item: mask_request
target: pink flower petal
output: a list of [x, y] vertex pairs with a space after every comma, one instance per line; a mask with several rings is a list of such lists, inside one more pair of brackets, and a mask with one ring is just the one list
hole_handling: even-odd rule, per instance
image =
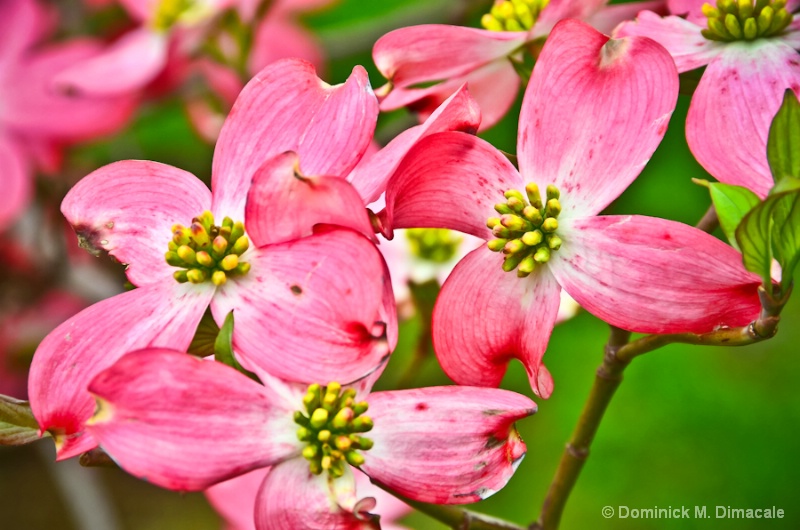
[[561, 289], [545, 267], [527, 278], [518, 278], [515, 272], [507, 273], [502, 270], [502, 256], [482, 247], [472, 251], [455, 268], [446, 281], [438, 298], [433, 315], [433, 340], [437, 357], [444, 371], [458, 384], [480, 386], [498, 386], [511, 359], [518, 358], [525, 366], [532, 389], [539, 397], [548, 398], [552, 390], [552, 382], [547, 371], [540, 372], [541, 362], [558, 313]]
[[661, 17], [650, 11], [641, 11], [635, 21], [625, 22], [618, 27], [614, 34], [618, 38], [633, 36], [638, 36], [651, 38], [666, 48], [674, 60], [678, 71], [683, 73], [706, 65], [721, 53], [729, 45], [726, 43], [711, 41], [702, 36], [701, 31], [702, 27], [684, 19], [676, 16]]
[[172, 227], [176, 222], [189, 227], [192, 219], [208, 209], [211, 203], [210, 192], [204, 183], [189, 173], [168, 165], [146, 161], [122, 161], [105, 166], [88, 175], [69, 191], [62, 204], [62, 211], [84, 244], [91, 248], [106, 250], [120, 262], [128, 264], [126, 274], [133, 284], [140, 286], [161, 282], [171, 277], [176, 269], [166, 263], [164, 255], [172, 238]]
[[557, 23], [565, 19], [573, 19], [586, 21], [600, 10], [606, 6], [609, 0], [551, 0], [542, 12], [530, 32], [530, 36], [531, 40], [548, 35]]
[[[620, 40], [610, 40], [587, 25], [574, 20], [567, 20], [558, 24], [550, 36], [537, 62], [523, 101], [518, 148], [520, 170], [526, 182], [537, 182], [541, 187], [553, 183], [561, 190], [561, 202], [565, 216], [594, 214], [602, 210], [635, 179], [661, 141], [677, 99], [678, 79], [672, 58], [659, 45], [648, 39], [633, 37]], [[565, 119], [569, 116], [579, 116], [581, 119]]]
[[723, 326], [743, 326], [758, 317], [760, 307], [757, 291], [760, 281], [758, 276], [743, 270], [740, 253], [712, 236], [682, 223], [643, 216], [602, 216], [565, 221], [558, 228], [564, 243], [549, 264], [553, 274], [565, 290], [588, 311], [613, 325], [636, 332], [655, 333], [708, 332]]
[[29, 202], [32, 191], [32, 169], [22, 149], [14, 142], [10, 138], [0, 135], [0, 159], [3, 165], [2, 173], [3, 183], [3, 191], [0, 197], [0, 227], [4, 227], [0, 231], [11, 225], [22, 212]]
[[272, 394], [262, 386], [222, 363], [206, 361], [175, 350], [145, 349], [126, 355], [109, 368], [99, 373], [89, 385], [89, 391], [98, 399], [98, 410], [86, 429], [123, 469], [137, 477], [169, 489], [184, 491], [200, 490], [249, 470], [273, 464], [298, 453], [303, 445], [297, 440], [291, 409], [284, 409], [272, 399]]
[[234, 346], [248, 362], [277, 377], [305, 383], [336, 381], [344, 383], [356, 380], [374, 371], [389, 356], [390, 348], [383, 334], [396, 336], [396, 329], [387, 329], [384, 304], [394, 304], [393, 300], [383, 302], [384, 282], [388, 282], [380, 253], [367, 239], [349, 230], [337, 229], [300, 240], [258, 248], [246, 260], [252, 264], [251, 273], [219, 288], [211, 306], [216, 320], [220, 323], [232, 309], [235, 315]]
[[702, 166], [717, 179], [725, 183], [745, 186], [764, 198], [774, 184], [766, 157], [766, 144], [770, 125], [781, 104], [785, 90], [791, 88], [800, 95], [800, 58], [795, 50], [774, 39], [762, 39], [746, 47], [730, 46], [708, 66], [696, 90], [687, 116], [686, 135], [690, 149]]
[[[453, 229], [486, 239], [492, 235], [486, 225], [487, 219], [498, 215], [494, 209], [494, 205], [505, 200], [503, 193], [510, 189], [523, 189], [523, 184], [519, 174], [510, 162], [490, 144], [474, 136], [458, 132], [444, 132], [431, 135], [420, 140], [408, 153], [387, 185], [385, 210], [379, 214], [389, 234], [395, 228], [425, 227]], [[458, 205], [458, 209], [453, 209], [451, 205]]]
[[[308, 462], [301, 458], [292, 458], [272, 468], [258, 493], [255, 512], [255, 527], [260, 530], [358, 530], [379, 529], [379, 525], [366, 514], [354, 514], [347, 508], [356, 508], [357, 504], [352, 507], [342, 507], [326, 475], [314, 475], [310, 473]], [[353, 474], [349, 470], [345, 475], [334, 482], [347, 481], [352, 489]]]
[[380, 72], [396, 86], [405, 87], [423, 82], [438, 81], [466, 74], [492, 61], [504, 58], [523, 45], [526, 40], [526, 32], [497, 32], [457, 26], [441, 25], [420, 25], [395, 30], [381, 37], [373, 47], [373, 58]]
[[439, 106], [443, 101], [453, 94], [458, 87], [467, 84], [471, 95], [475, 98], [481, 111], [480, 130], [485, 130], [496, 124], [508, 111], [516, 99], [521, 82], [519, 76], [510, 61], [498, 60], [482, 66], [463, 76], [458, 76], [425, 88], [411, 88], [395, 87], [381, 102], [381, 109], [385, 111], [405, 107], [415, 112], [423, 119], [427, 119]]
[[369, 86], [366, 70], [357, 66], [346, 83], [332, 87], [318, 78], [311, 64], [298, 60], [283, 60], [274, 63], [259, 73], [243, 90], [221, 132], [215, 152], [212, 179], [214, 194], [214, 213], [239, 219], [243, 217], [247, 190], [257, 169], [274, 156], [290, 150], [299, 153], [302, 172], [307, 175], [344, 177], [354, 167], [369, 145], [377, 116], [377, 102]]
[[89, 307], [62, 324], [47, 336], [38, 347], [32, 362], [29, 381], [29, 393], [32, 409], [43, 431], [49, 431], [55, 435], [59, 460], [74, 456], [97, 445], [94, 439], [83, 431], [84, 423], [93, 415], [94, 403], [86, 388], [91, 379], [129, 351], [150, 346], [167, 346], [182, 349], [187, 348], [214, 290], [173, 282], [141, 288], [112, 297]]
[[7, 74], [14, 82], [3, 85], [3, 123], [32, 138], [42, 138], [70, 142], [82, 141], [115, 131], [128, 120], [136, 104], [135, 98], [130, 96], [96, 98], [64, 93], [53, 89], [53, 77], [55, 73], [97, 56], [100, 49], [98, 43], [83, 39], [48, 46], [26, 56], [24, 60], [9, 66]]
[[35, 0], [15, 0], [0, 2], [0, 35], [4, 35], [0, 43], [0, 66], [9, 61], [15, 61], [30, 47], [36, 43], [39, 39], [43, 38], [49, 29], [49, 17], [45, 10]]
[[142, 26], [125, 34], [111, 45], [104, 53], [58, 73], [54, 80], [57, 86], [67, 90], [75, 90], [81, 93], [94, 96], [120, 95], [142, 89], [162, 71], [166, 65], [168, 41], [166, 35], [154, 31], [147, 27]]
[[629, 2], [621, 4], [608, 5], [604, 6], [584, 21], [605, 35], [612, 35], [613, 30], [621, 23], [626, 21], [633, 20], [639, 12], [647, 10], [667, 15], [666, 2], [663, 0], [648, 0], [639, 2]]
[[786, 29], [781, 37], [782, 42], [791, 47], [795, 49], [800, 49], [800, 17], [795, 15], [793, 22]]
[[271, 469], [266, 467], [257, 469], [229, 480], [216, 484], [205, 491], [206, 498], [212, 506], [224, 520], [226, 530], [256, 530], [254, 517], [257, 494], [261, 485]]
[[437, 132], [450, 131], [476, 132], [481, 120], [479, 107], [465, 87], [461, 86], [440, 105], [436, 109], [422, 125], [412, 127], [401, 133], [382, 149], [372, 156], [364, 157], [350, 174], [348, 179], [358, 191], [366, 204], [375, 202], [385, 190], [386, 183], [410, 148], [422, 138]]
[[365, 462], [361, 467], [370, 477], [411, 499], [435, 504], [459, 504], [475, 502], [486, 498], [503, 488], [524, 456], [526, 448], [512, 423], [537, 412], [536, 404], [525, 396], [504, 390], [449, 386], [374, 393], [369, 396], [369, 413], [375, 425], [368, 435], [374, 442], [374, 447], [363, 453]]
[[370, 238], [375, 237], [364, 203], [356, 190], [345, 180], [334, 177], [305, 176], [300, 173], [299, 158], [295, 152], [287, 152], [268, 161], [255, 174], [248, 196], [245, 213], [247, 230], [254, 244], [259, 247], [269, 244], [280, 243], [311, 235], [315, 225], [322, 223], [331, 224], [353, 229]]
[[258, 72], [268, 65], [278, 60], [293, 57], [299, 58], [307, 61], [314, 65], [317, 71], [323, 71], [325, 61], [322, 48], [314, 35], [301, 26], [290, 16], [283, 16], [271, 9], [266, 17], [262, 19], [257, 28], [251, 53], [249, 59], [248, 68], [250, 72]]

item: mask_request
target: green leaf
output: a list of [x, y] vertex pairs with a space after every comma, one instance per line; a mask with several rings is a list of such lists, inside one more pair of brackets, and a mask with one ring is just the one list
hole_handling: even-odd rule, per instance
[[781, 288], [784, 293], [793, 280], [793, 274], [800, 258], [800, 189], [776, 195], [775, 205], [772, 210], [773, 222], [773, 232], [772, 236], [775, 256], [782, 268]]
[[208, 309], [201, 320], [190, 345], [187, 351], [192, 354], [201, 357], [206, 357], [215, 354], [215, 343], [219, 334], [220, 330], [213, 318], [210, 309]]
[[234, 316], [232, 310], [226, 317], [222, 327], [220, 328], [214, 344], [214, 352], [216, 360], [226, 365], [230, 366], [254, 380], [259, 381], [256, 375], [244, 369], [236, 359], [233, 352], [232, 338], [234, 327]]
[[732, 246], [739, 249], [735, 234], [736, 229], [746, 214], [757, 205], [760, 201], [757, 195], [748, 189], [743, 187], [719, 183], [708, 183], [710, 194], [722, 229]]
[[757, 274], [762, 278], [766, 290], [772, 295], [771, 269], [772, 259], [772, 221], [771, 211], [777, 196], [772, 196], [752, 209], [741, 221], [735, 232], [735, 237], [743, 256], [743, 262], [746, 269]]
[[31, 411], [29, 403], [8, 396], [0, 395], [0, 445], [24, 445], [35, 441], [39, 439], [39, 426]]
[[769, 132], [767, 147], [767, 157], [774, 181], [779, 184], [786, 177], [800, 178], [800, 132], [800, 102], [791, 89], [787, 89], [784, 95], [783, 103], [773, 120]]

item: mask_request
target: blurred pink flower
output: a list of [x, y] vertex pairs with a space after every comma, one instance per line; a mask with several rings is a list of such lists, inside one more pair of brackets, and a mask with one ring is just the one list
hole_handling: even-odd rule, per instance
[[[721, 182], [747, 187], [763, 198], [774, 184], [767, 160], [766, 147], [770, 125], [781, 104], [786, 89], [792, 89], [800, 98], [800, 57], [796, 50], [800, 49], [800, 18], [792, 19], [791, 13], [800, 7], [798, 0], [780, 1], [785, 7], [781, 18], [778, 2], [759, 2], [759, 8], [748, 17], [728, 14], [742, 28], [748, 18], [754, 32], [750, 38], [724, 38], [705, 26], [712, 18], [723, 33], [728, 31], [721, 22], [726, 15], [710, 5], [705, 9], [712, 17], [703, 15], [703, 0], [682, 0], [669, 5], [678, 14], [688, 14], [686, 19], [675, 16], [661, 17], [647, 10], [639, 14], [636, 21], [623, 23], [614, 33], [619, 36], [640, 35], [654, 39], [668, 50], [674, 59], [679, 73], [706, 67], [693, 96], [686, 123], [686, 137], [691, 151], [703, 167]], [[770, 29], [770, 21], [778, 22], [785, 19], [786, 29]], [[774, 15], [760, 14], [767, 6]], [[765, 30], [759, 29], [763, 19], [766, 23]]]
[[[495, 125], [507, 112], [517, 97], [521, 83], [520, 78], [511, 60], [526, 46], [539, 46], [557, 22], [567, 18], [583, 20], [602, 32], [608, 33], [621, 21], [631, 19], [642, 9], [659, 10], [664, 4], [664, 0], [607, 5], [607, 0], [553, 0], [527, 3], [545, 5], [527, 31], [494, 31], [447, 25], [422, 25], [397, 29], [381, 37], [373, 47], [373, 58], [379, 70], [390, 82], [377, 92], [381, 95], [381, 110], [385, 111], [408, 107], [419, 113], [423, 119], [455, 90], [466, 83], [483, 112], [482, 130]], [[504, 4], [503, 0], [496, 0], [495, 5]]]
[[[314, 230], [316, 224], [336, 222], [336, 213], [282, 197], [284, 181], [270, 178], [288, 172], [292, 181], [314, 181], [298, 172], [327, 175], [348, 174], [369, 144], [378, 109], [363, 68], [357, 67], [346, 83], [331, 87], [317, 78], [308, 62], [285, 60], [268, 67], [247, 85], [234, 106], [217, 143], [212, 171], [212, 192], [198, 178], [178, 168], [147, 161], [123, 161], [101, 168], [79, 182], [64, 199], [61, 209], [87, 248], [106, 251], [127, 266], [126, 274], [135, 289], [93, 305], [60, 326], [43, 341], [34, 356], [29, 388], [32, 407], [42, 429], [53, 433], [61, 460], [95, 447], [96, 442], [82, 430], [94, 407], [85, 387], [92, 377], [130, 350], [154, 345], [186, 349], [208, 305], [218, 325], [235, 309], [234, 343], [245, 367], [301, 382], [330, 377], [349, 382], [373, 371], [393, 349], [397, 337], [395, 307], [382, 257], [366, 237], [337, 227]], [[343, 179], [331, 178], [330, 188], [356, 194]], [[365, 209], [361, 206], [361, 227], [373, 235]]]
[[[168, 0], [119, 0], [140, 26], [118, 38], [102, 55], [63, 71], [55, 81], [61, 87], [91, 94], [116, 94], [137, 91], [153, 83], [171, 88], [192, 74], [204, 77], [215, 90], [220, 85], [215, 76], [232, 76], [236, 81], [234, 90], [222, 90], [216, 94], [225, 105], [224, 113], [228, 110], [246, 81], [230, 67], [212, 62], [213, 68], [203, 62], [211, 63], [210, 59], [195, 60], [196, 52], [207, 38], [210, 27], [224, 10], [238, 8], [245, 23], [257, 25], [247, 64], [247, 74], [254, 75], [275, 60], [292, 57], [305, 59], [320, 67], [323, 63], [322, 52], [314, 37], [296, 22], [296, 13], [314, 7], [305, 2], [285, 0], [272, 3], [262, 18], [254, 20], [259, 3], [249, 0], [202, 0], [181, 3]], [[189, 101], [189, 114], [201, 134], [209, 140], [215, 140], [224, 118], [203, 98], [196, 96]], [[219, 33], [220, 52], [226, 56], [226, 42], [238, 54], [238, 44]]]
[[[459, 384], [498, 386], [510, 359], [517, 358], [525, 365], [533, 391], [544, 398], [550, 395], [554, 383], [542, 360], [559, 308], [559, 293], [563, 287], [584, 309], [617, 327], [645, 333], [705, 332], [724, 325], [743, 325], [756, 317], [760, 307], [756, 292], [760, 279], [742, 269], [740, 254], [711, 235], [677, 222], [641, 216], [598, 216], [638, 175], [663, 137], [677, 98], [678, 80], [673, 62], [665, 50], [651, 40], [637, 37], [612, 41], [579, 21], [564, 21], [555, 27], [536, 65], [523, 102], [518, 140], [519, 173], [491, 144], [463, 133], [442, 133], [427, 137], [413, 148], [387, 187], [385, 210], [379, 214], [386, 228], [432, 227], [455, 229], [490, 241], [487, 246], [470, 252], [456, 267], [441, 290], [433, 315], [433, 339], [437, 355], [445, 372]], [[541, 196], [535, 182], [547, 185], [547, 198]]]
[[170, 350], [150, 349], [126, 355], [92, 381], [89, 388], [98, 401], [98, 411], [87, 428], [119, 465], [133, 475], [166, 488], [183, 491], [200, 490], [258, 468], [271, 466], [255, 500], [255, 528], [275, 530], [306, 528], [344, 529], [378, 528], [369, 511], [375, 506], [371, 499], [357, 500], [352, 464], [374, 480], [411, 499], [438, 504], [471, 503], [486, 498], [505, 486], [527, 450], [513, 423], [536, 412], [536, 405], [529, 398], [506, 390], [454, 386], [371, 393], [371, 381], [363, 381], [350, 390], [331, 383], [307, 387], [267, 378], [263, 387], [229, 367]]
[[83, 60], [97, 56], [99, 49], [98, 43], [87, 39], [65, 41], [58, 44], [41, 45], [53, 28], [54, 14], [32, 0], [6, 0], [0, 4], [0, 132], [0, 159], [2, 163], [3, 193], [0, 200], [0, 232], [20, 214], [31, 198], [35, 171], [56, 172], [60, 165], [62, 149], [67, 145], [99, 137], [115, 130], [124, 124], [134, 108], [134, 101], [129, 98], [92, 98], [54, 92], [51, 88], [51, 81], [54, 74]]

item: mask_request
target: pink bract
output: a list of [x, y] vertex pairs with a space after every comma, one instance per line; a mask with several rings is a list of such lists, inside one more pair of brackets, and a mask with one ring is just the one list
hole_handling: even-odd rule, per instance
[[[315, 76], [311, 64], [286, 59], [267, 68], [245, 87], [222, 130], [213, 161], [212, 192], [198, 178], [178, 168], [147, 161], [123, 161], [101, 168], [79, 182], [65, 198], [61, 209], [87, 247], [105, 251], [127, 266], [126, 273], [135, 289], [93, 305], [60, 326], [43, 341], [34, 356], [29, 389], [33, 411], [43, 429], [53, 433], [62, 460], [97, 445], [82, 429], [94, 408], [86, 387], [91, 378], [129, 351], [150, 345], [186, 349], [207, 307], [219, 326], [232, 310], [235, 314], [234, 344], [246, 368], [298, 381], [334, 379], [350, 382], [374, 371], [393, 348], [397, 337], [395, 307], [383, 260], [369, 239], [346, 228], [314, 226], [331, 220], [323, 209], [315, 219], [312, 215], [297, 217], [272, 192], [283, 184], [281, 180], [263, 181], [264, 171], [288, 159], [297, 162], [285, 176], [290, 180], [316, 179], [300, 174], [348, 174], [368, 146], [378, 111], [363, 68], [357, 67], [346, 83], [330, 87]], [[239, 258], [250, 265], [250, 271], [219, 286], [212, 283], [177, 283], [165, 258], [176, 222], [186, 226], [207, 209], [219, 224], [225, 216], [244, 222], [251, 245]], [[356, 211], [369, 227], [365, 208]], [[344, 179], [329, 179], [346, 185]]]
[[[260, 468], [230, 480], [215, 485], [205, 491], [206, 496], [211, 504], [226, 522], [225, 530], [256, 530], [254, 516], [257, 498], [260, 488], [271, 468]], [[355, 480], [355, 490], [361, 498], [374, 498], [376, 503], [375, 508], [370, 508], [380, 515], [380, 525], [382, 530], [403, 530], [408, 528], [399, 524], [397, 520], [408, 514], [412, 510], [409, 506], [369, 482], [368, 477], [358, 470], [354, 470]]]
[[[88, 428], [106, 450], [127, 472], [172, 490], [200, 490], [257, 468], [271, 466], [255, 501], [255, 527], [261, 529], [325, 528], [330, 529], [373, 528], [370, 500], [357, 500], [353, 474], [348, 465], [340, 478], [311, 474], [308, 461], [300, 455], [305, 444], [297, 439], [293, 412], [304, 410], [305, 387], [267, 378], [264, 387], [221, 363], [203, 361], [180, 352], [152, 349], [129, 354], [93, 379], [89, 389], [98, 399], [99, 411]], [[424, 502], [448, 504], [472, 503], [493, 494], [507, 483], [526, 451], [513, 423], [536, 412], [536, 406], [529, 398], [504, 390], [453, 386], [370, 393], [371, 382], [364, 382], [355, 388], [358, 402], [367, 399], [374, 427], [367, 433], [375, 446], [361, 453], [365, 459], [359, 468], [374, 480], [407, 497]]]
[[[373, 47], [373, 56], [376, 66], [390, 82], [378, 92], [382, 95], [381, 110], [392, 110], [407, 106], [425, 118], [460, 86], [466, 83], [483, 111], [482, 130], [491, 127], [503, 117], [516, 99], [521, 83], [518, 75], [510, 59], [526, 46], [533, 45], [546, 37], [557, 22], [564, 19], [579, 19], [587, 22], [602, 32], [608, 33], [620, 22], [631, 19], [642, 9], [659, 10], [665, 3], [661, 0], [606, 6], [606, 0], [551, 0], [528, 32], [501, 32], [447, 25], [423, 25], [397, 29], [381, 37]], [[417, 85], [434, 84], [423, 88]]]
[[87, 98], [54, 93], [49, 88], [54, 74], [79, 62], [98, 55], [99, 45], [95, 41], [83, 39], [42, 46], [40, 42], [51, 33], [53, 18], [50, 12], [33, 0], [8, 0], [0, 4], [0, 32], [3, 36], [0, 46], [0, 158], [3, 162], [3, 193], [0, 197], [0, 226], [8, 226], [26, 206], [31, 196], [35, 170], [57, 172], [63, 147], [110, 133], [123, 125], [131, 114], [135, 102], [129, 98]]
[[433, 314], [433, 337], [437, 355], [446, 373], [459, 384], [498, 386], [511, 358], [522, 360], [534, 392], [547, 398], [554, 382], [541, 362], [559, 309], [559, 294], [562, 288], [587, 310], [619, 328], [648, 333], [700, 332], [748, 323], [758, 315], [757, 277], [743, 270], [738, 252], [702, 231], [671, 221], [639, 216], [596, 216], [637, 177], [664, 135], [677, 98], [678, 80], [672, 58], [654, 41], [639, 37], [611, 40], [579, 21], [563, 21], [555, 27], [536, 65], [523, 102], [518, 141], [519, 173], [502, 154], [481, 139], [459, 133], [441, 133], [424, 139], [410, 151], [387, 188], [386, 209], [379, 214], [385, 228], [438, 227], [458, 230], [487, 240], [493, 237], [486, 220], [499, 216], [494, 207], [509, 189], [525, 195], [526, 183], [536, 182], [543, 191], [551, 183], [561, 191], [557, 232], [563, 245], [524, 279], [502, 270], [503, 256], [484, 247], [472, 251], [456, 267], [442, 289]]
[[[688, 13], [687, 20], [676, 16], [661, 17], [649, 11], [640, 12], [636, 21], [623, 23], [615, 32], [616, 36], [637, 35], [650, 37], [666, 48], [674, 58], [680, 73], [707, 66], [695, 91], [687, 117], [686, 134], [690, 149], [702, 166], [721, 182], [747, 187], [763, 198], [774, 184], [767, 160], [766, 147], [770, 125], [781, 104], [785, 90], [791, 89], [800, 97], [800, 57], [796, 50], [800, 49], [800, 20], [797, 16], [786, 30], [772, 37], [761, 37], [751, 41], [722, 42], [707, 40], [701, 33], [707, 21], [700, 11], [703, 1], [683, 1], [669, 4], [679, 14]], [[798, 1], [790, 1], [786, 8], [790, 12], [798, 7]]]

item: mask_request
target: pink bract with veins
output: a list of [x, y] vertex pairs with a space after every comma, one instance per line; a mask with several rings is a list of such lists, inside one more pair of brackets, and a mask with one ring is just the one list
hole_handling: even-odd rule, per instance
[[670, 55], [652, 40], [636, 37], [612, 41], [579, 21], [564, 21], [555, 27], [536, 65], [523, 102], [518, 141], [519, 172], [495, 147], [475, 137], [455, 132], [429, 136], [412, 149], [388, 185], [385, 210], [379, 214], [385, 228], [438, 227], [458, 230], [487, 240], [494, 237], [486, 221], [498, 215], [494, 207], [509, 189], [525, 193], [525, 184], [555, 185], [561, 192], [557, 232], [563, 245], [524, 279], [502, 270], [503, 256], [484, 247], [472, 251], [456, 267], [442, 289], [433, 314], [433, 336], [436, 353], [446, 373], [459, 384], [498, 386], [510, 359], [517, 358], [524, 364], [533, 390], [540, 396], [549, 397], [554, 383], [542, 360], [559, 308], [559, 294], [562, 288], [588, 311], [615, 326], [644, 333], [707, 332], [721, 326], [745, 325], [759, 315], [758, 278], [742, 268], [740, 254], [711, 235], [677, 222], [642, 216], [598, 216], [638, 175], [663, 137], [677, 98], [678, 78]]
[[[681, 0], [669, 4], [675, 14], [688, 14], [686, 19], [675, 16], [661, 17], [649, 11], [641, 12], [635, 21], [623, 23], [615, 32], [616, 36], [639, 35], [651, 38], [666, 48], [674, 59], [679, 73], [707, 66], [692, 98], [686, 122], [687, 143], [695, 157], [710, 174], [722, 182], [747, 187], [764, 199], [774, 183], [767, 160], [767, 141], [770, 125], [783, 100], [784, 92], [790, 88], [800, 98], [800, 17], [796, 17], [782, 33], [769, 37], [761, 37], [749, 42], [725, 42], [708, 40], [701, 33], [707, 20], [700, 10], [705, 0]], [[798, 0], [788, 0], [786, 8], [790, 13], [800, 7]]]
[[[133, 475], [166, 488], [184, 491], [201, 490], [261, 467], [272, 466], [259, 488], [255, 504], [255, 528], [275, 530], [309, 528], [334, 530], [377, 528], [376, 522], [369, 512], [375, 504], [371, 499], [356, 499], [354, 474], [348, 465], [340, 478], [311, 474], [308, 461], [301, 455], [306, 443], [298, 441], [294, 412], [304, 410], [305, 387], [266, 378], [264, 387], [221, 363], [204, 361], [177, 351], [150, 349], [129, 354], [93, 379], [89, 390], [97, 397], [99, 410], [88, 429], [115, 461]], [[359, 467], [366, 475], [404, 496], [423, 502], [442, 504], [472, 503], [495, 493], [507, 483], [526, 451], [513, 423], [536, 412], [536, 405], [529, 398], [506, 390], [453, 386], [370, 393], [371, 381], [361, 381], [355, 388], [358, 401], [367, 400], [374, 426], [367, 434], [375, 445], [361, 453], [365, 460]]]
[[[456, 89], [466, 83], [483, 111], [482, 130], [495, 125], [508, 111], [516, 99], [521, 83], [519, 76], [509, 58], [523, 47], [546, 37], [558, 21], [565, 19], [583, 20], [604, 33], [609, 33], [618, 23], [632, 18], [643, 9], [659, 10], [664, 4], [663, 0], [627, 3], [609, 6], [606, 0], [551, 0], [528, 32], [504, 32], [445, 25], [423, 25], [397, 29], [381, 37], [373, 47], [373, 58], [379, 70], [389, 81], [389, 85], [377, 91], [382, 94], [381, 109], [386, 111], [408, 106], [425, 118]], [[431, 86], [420, 89], [417, 85], [436, 82]]]
[[[371, 141], [378, 110], [363, 67], [356, 67], [346, 83], [332, 87], [317, 78], [310, 63], [286, 59], [267, 68], [245, 87], [225, 124], [216, 147], [212, 171], [212, 192], [201, 180], [178, 168], [147, 161], [123, 161], [101, 168], [79, 182], [63, 200], [62, 211], [86, 245], [106, 252], [127, 266], [127, 279], [138, 288], [91, 306], [53, 331], [39, 346], [32, 364], [29, 392], [33, 411], [42, 429], [50, 431], [56, 439], [59, 460], [93, 448], [97, 443], [82, 427], [95, 408], [85, 386], [98, 373], [132, 350], [152, 346], [187, 349], [207, 307], [219, 326], [232, 310], [236, 321], [233, 341], [244, 365], [299, 382], [331, 378], [350, 382], [374, 371], [387, 357], [397, 338], [395, 305], [381, 255], [366, 237], [348, 229], [317, 225], [337, 222], [340, 214], [305, 203], [302, 195], [283, 196], [282, 182], [268, 178], [277, 167], [288, 172], [292, 181], [315, 182], [318, 175], [349, 174]], [[251, 266], [247, 274], [230, 277], [225, 284], [177, 282], [165, 257], [176, 223], [187, 226], [204, 211], [211, 211], [218, 226], [224, 217], [243, 222], [250, 245], [239, 260]], [[327, 186], [343, 196], [358, 196], [343, 178], [326, 178]], [[372, 236], [364, 206], [356, 225]]]
[[32, 192], [35, 171], [56, 172], [60, 165], [61, 153], [64, 146], [99, 137], [123, 126], [133, 110], [135, 101], [130, 98], [95, 98], [70, 96], [53, 92], [50, 88], [53, 76], [60, 71], [86, 59], [97, 56], [100, 50], [99, 43], [88, 38], [47, 45], [40, 44], [53, 31], [54, 14], [33, 0], [5, 0], [0, 5], [0, 126], [0, 159], [2, 163], [3, 192], [0, 196], [0, 231], [4, 230], [21, 212], [29, 202]]

